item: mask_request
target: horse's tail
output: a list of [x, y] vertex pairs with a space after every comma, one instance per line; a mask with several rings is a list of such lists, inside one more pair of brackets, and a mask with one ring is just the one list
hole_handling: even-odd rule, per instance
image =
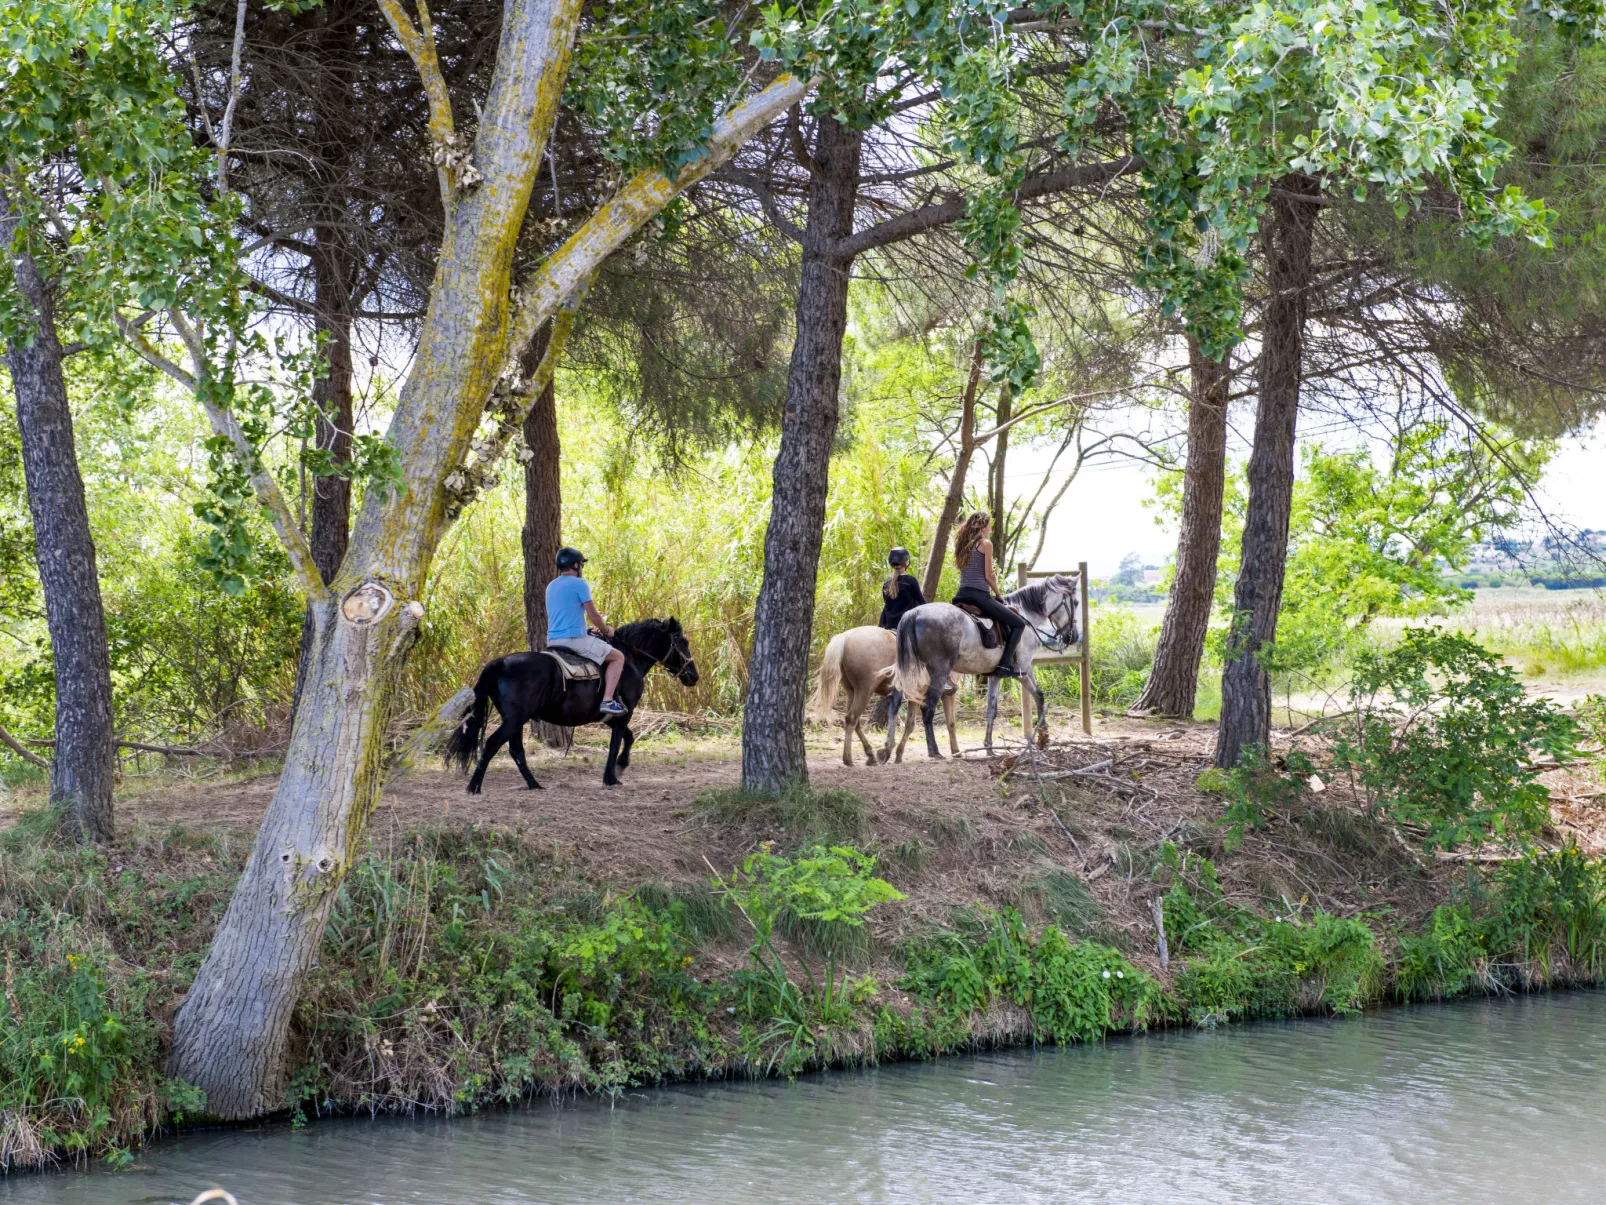
[[486, 726], [490, 696], [495, 683], [498, 662], [494, 661], [485, 667], [475, 685], [473, 706], [454, 730], [445, 747], [444, 760], [448, 767], [455, 765], [466, 773], [479, 756]]
[[847, 632], [836, 635], [829, 641], [817, 677], [817, 687], [810, 705], [810, 712], [815, 722], [824, 725], [830, 720], [842, 676], [842, 666], [847, 644]]
[[897, 634], [897, 658], [893, 686], [898, 691], [912, 704], [923, 704], [930, 677], [929, 669], [920, 655], [916, 631], [917, 617], [911, 613], [900, 621]]

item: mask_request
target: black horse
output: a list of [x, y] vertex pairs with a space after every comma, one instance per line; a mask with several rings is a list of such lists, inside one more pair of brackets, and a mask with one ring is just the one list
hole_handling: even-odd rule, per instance
[[[505, 742], [528, 788], [541, 789], [527, 765], [522, 739], [524, 725], [532, 719], [569, 727], [598, 722], [610, 722], [612, 731], [603, 781], [608, 786], [618, 785], [618, 772], [628, 767], [634, 736], [628, 725], [644, 690], [646, 674], [655, 666], [662, 666], [685, 686], [695, 686], [700, 677], [679, 621], [672, 617], [668, 620], [650, 619], [618, 627], [610, 641], [626, 658], [614, 696], [626, 709], [623, 715], [605, 718], [600, 709], [602, 681], [565, 681], [553, 658], [543, 653], [520, 652], [488, 662], [476, 683], [473, 707], [447, 743], [444, 760], [465, 770], [478, 757], [466, 791], [479, 794], [489, 761]], [[503, 719], [499, 727], [481, 745], [491, 700]]]

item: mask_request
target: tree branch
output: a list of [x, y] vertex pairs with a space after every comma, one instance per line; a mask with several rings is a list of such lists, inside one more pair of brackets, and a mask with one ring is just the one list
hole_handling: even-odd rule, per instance
[[[812, 83], [786, 73], [729, 111], [716, 122], [702, 158], [686, 166], [673, 180], [654, 168], [638, 174], [586, 220], [565, 244], [543, 262], [523, 289], [510, 325], [509, 349], [523, 348], [544, 320], [646, 222], [686, 188], [715, 171], [760, 128], [805, 95]], [[505, 358], [507, 373], [514, 361]]]
[[450, 98], [440, 64], [426, 0], [416, 0], [420, 20], [416, 27], [399, 0], [379, 0], [380, 7], [415, 66], [426, 92], [430, 112], [429, 127], [434, 145], [442, 203], [449, 217], [453, 204], [455, 183], [450, 157], [455, 149], [455, 130]]
[[0, 742], [9, 748], [19, 757], [31, 765], [47, 770], [51, 769], [51, 763], [30, 751], [2, 726], [0, 726]]
[[170, 309], [168, 316], [189, 351], [195, 371], [190, 373], [155, 349], [141, 327], [119, 314], [115, 318], [120, 331], [135, 352], [191, 392], [201, 404], [214, 431], [228, 440], [238, 462], [247, 471], [258, 499], [287, 554], [302, 590], [308, 599], [324, 598], [329, 592], [315, 566], [310, 549], [278, 485], [241, 428], [235, 415], [206, 397], [199, 387], [199, 378], [206, 365], [206, 347], [194, 327], [180, 311]]
[[[860, 231], [838, 242], [832, 250], [832, 257], [840, 261], [850, 260], [863, 252], [906, 240], [929, 230], [955, 222], [964, 216], [967, 202], [962, 196], [906, 212]], [[1142, 169], [1144, 162], [1139, 156], [1132, 155], [1111, 161], [1077, 166], [1026, 178], [1014, 195], [1017, 202], [1057, 193], [1109, 182]]]
[[[489, 485], [494, 484], [495, 465], [505, 453], [509, 442], [519, 432], [535, 400], [552, 383], [556, 366], [594, 276], [585, 280], [575, 293], [566, 299], [553, 317], [549, 338], [537, 367], [527, 380], [518, 380], [505, 376], [499, 380], [498, 392], [487, 409], [499, 416], [497, 426], [490, 436], [475, 441], [470, 447], [476, 459], [447, 477], [445, 487], [451, 499], [447, 509], [448, 518], [455, 518]], [[527, 345], [519, 345], [514, 352], [514, 362], [521, 358]]]
[[719, 173], [719, 177], [746, 189], [755, 196], [772, 225], [786, 237], [800, 244], [803, 239], [803, 231], [780, 211], [774, 195], [766, 182], [755, 174], [726, 166]]

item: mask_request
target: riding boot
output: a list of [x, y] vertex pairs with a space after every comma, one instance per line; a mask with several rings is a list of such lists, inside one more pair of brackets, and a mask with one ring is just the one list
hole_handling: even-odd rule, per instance
[[994, 672], [999, 676], [1018, 678], [1022, 676], [1016, 662], [1017, 647], [1023, 630], [1023, 626], [1017, 626], [1009, 634], [1004, 646], [999, 665]]

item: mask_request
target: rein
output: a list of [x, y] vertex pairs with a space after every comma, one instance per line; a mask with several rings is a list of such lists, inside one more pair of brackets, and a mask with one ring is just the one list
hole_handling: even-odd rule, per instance
[[[1072, 642], [1062, 635], [1057, 627], [1053, 628], [1047, 633], [1028, 615], [1021, 611], [1022, 616], [1037, 636], [1040, 646], [1052, 652], [1059, 652], [1069, 647]], [[1070, 604], [1062, 597], [1054, 610]], [[1045, 613], [1045, 618], [1051, 624], [1055, 623], [1053, 613]], [[1071, 617], [1073, 626], [1075, 621], [1074, 610]]]

